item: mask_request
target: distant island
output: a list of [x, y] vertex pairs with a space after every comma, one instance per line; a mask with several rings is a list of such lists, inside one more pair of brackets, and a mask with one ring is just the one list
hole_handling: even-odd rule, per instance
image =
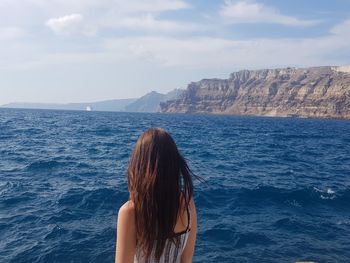
[[169, 100], [173, 100], [178, 99], [184, 90], [176, 89], [165, 94], [159, 93], [155, 91], [150, 92], [143, 96], [139, 98], [123, 99], [118, 99], [102, 101], [95, 102], [79, 103], [56, 104], [46, 103], [34, 103], [18, 102], [2, 105], [2, 107], [7, 108], [39, 109], [64, 110], [104, 111], [115, 111], [138, 112], [160, 112], [160, 103]]
[[181, 98], [160, 103], [161, 108], [161, 112], [174, 113], [206, 113], [263, 116], [300, 117], [335, 118], [350, 119], [350, 66], [335, 67], [327, 66], [322, 67], [298, 68], [267, 69], [261, 70], [244, 70], [232, 73], [228, 79], [206, 79], [196, 82], [190, 83]]
[[350, 66], [341, 66], [337, 67], [323, 66], [324, 67], [291, 68], [252, 70], [243, 70], [231, 73], [228, 79], [206, 79], [190, 83], [186, 90], [176, 89], [165, 94], [153, 91], [139, 98], [121, 99], [87, 103], [51, 104], [29, 103], [12, 103], [1, 106], [9, 108], [27, 108], [73, 110], [111, 111], [144, 112], [183, 113], [225, 114], [263, 116], [298, 117], [333, 118], [350, 119]]
[[122, 111], [125, 107], [131, 103], [135, 102], [138, 99], [117, 99], [113, 100], [109, 100], [96, 102], [78, 103], [57, 104], [51, 103], [35, 103], [19, 102], [9, 103], [1, 106], [7, 108], [13, 108], [34, 109], [39, 109], [62, 110], [84, 110], [91, 111], [89, 110], [100, 111]]

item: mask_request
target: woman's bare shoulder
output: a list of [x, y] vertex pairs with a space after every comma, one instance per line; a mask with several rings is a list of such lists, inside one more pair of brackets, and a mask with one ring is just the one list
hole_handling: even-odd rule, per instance
[[130, 200], [129, 200], [122, 205], [119, 210], [118, 215], [119, 216], [125, 217], [129, 219], [133, 219], [135, 214], [135, 212], [134, 203]]

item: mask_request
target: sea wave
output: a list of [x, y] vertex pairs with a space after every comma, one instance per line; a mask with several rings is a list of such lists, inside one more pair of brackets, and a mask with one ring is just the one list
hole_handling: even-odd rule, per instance
[[12, 110], [0, 109], [0, 262], [114, 262], [117, 212], [119, 208], [128, 198], [126, 173], [129, 156], [133, 146], [141, 132], [152, 126], [163, 127], [170, 131], [194, 173], [203, 178], [205, 182], [195, 180], [194, 196], [198, 217], [198, 232], [194, 262], [294, 262], [298, 260], [310, 260], [318, 262], [348, 262], [350, 255], [348, 238], [350, 234], [350, 185], [349, 181], [350, 161], [350, 123], [345, 121], [333, 121], [302, 119], [283, 119], [225, 116], [112, 113], [95, 112]]

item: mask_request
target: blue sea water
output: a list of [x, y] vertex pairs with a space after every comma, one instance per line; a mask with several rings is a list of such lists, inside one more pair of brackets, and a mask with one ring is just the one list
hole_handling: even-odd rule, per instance
[[350, 121], [195, 115], [59, 111], [0, 109], [0, 262], [114, 262], [117, 212], [121, 204], [127, 200], [126, 169], [129, 156], [133, 146], [139, 135], [149, 127], [163, 127], [171, 133], [194, 173], [204, 178], [206, 182], [195, 182], [195, 200], [198, 212], [198, 234], [194, 262], [293, 262], [297, 260], [313, 260], [319, 262], [350, 262]]

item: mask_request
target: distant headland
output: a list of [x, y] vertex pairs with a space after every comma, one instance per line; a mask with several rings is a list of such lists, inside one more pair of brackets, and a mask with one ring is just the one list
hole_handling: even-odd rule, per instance
[[166, 94], [163, 94], [153, 91], [139, 98], [121, 99], [87, 103], [51, 104], [29, 103], [11, 103], [1, 106], [9, 108], [28, 108], [74, 110], [115, 111], [138, 112], [189, 113], [222, 114], [264, 116], [295, 117], [329, 118], [350, 119], [350, 66], [324, 66], [320, 67], [267, 69], [257, 70], [243, 70], [231, 73], [228, 79], [206, 79], [190, 83], [186, 90], [176, 89]]

